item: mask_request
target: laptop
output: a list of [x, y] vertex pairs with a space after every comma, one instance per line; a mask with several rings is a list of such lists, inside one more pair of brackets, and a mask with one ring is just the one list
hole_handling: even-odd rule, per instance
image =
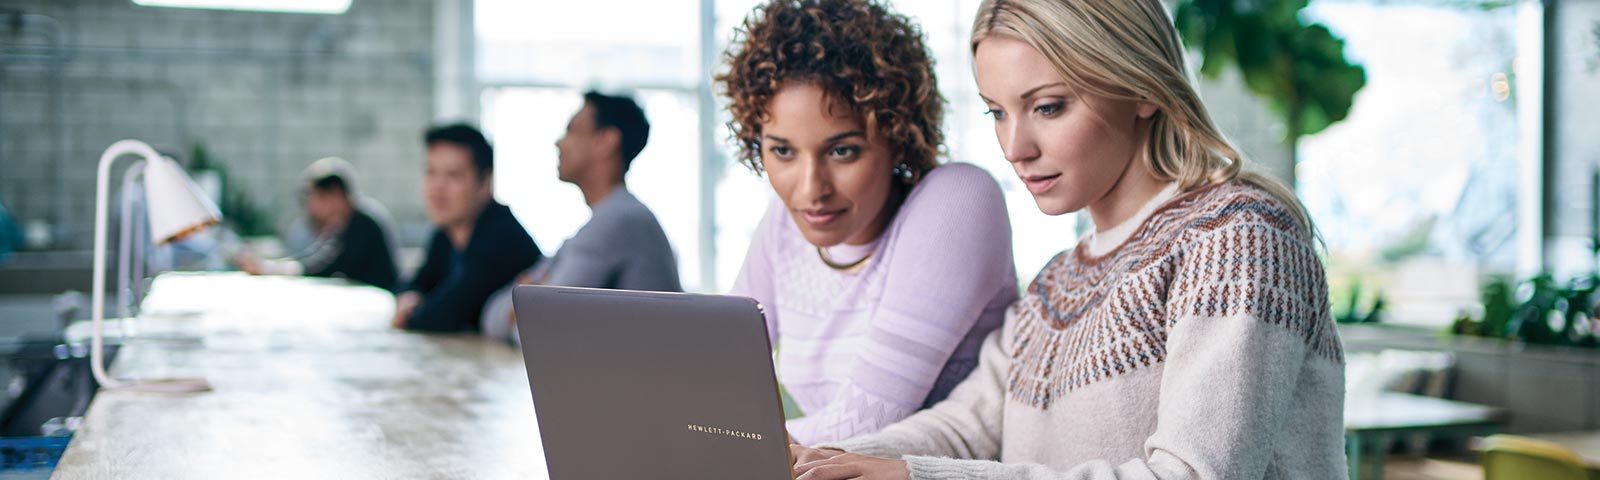
[[552, 480], [605, 479], [793, 479], [783, 415], [762, 308], [754, 300], [740, 297], [518, 285], [512, 297], [548, 471]]

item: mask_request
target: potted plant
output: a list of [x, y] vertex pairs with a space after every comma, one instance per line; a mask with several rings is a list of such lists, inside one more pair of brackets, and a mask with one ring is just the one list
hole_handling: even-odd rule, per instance
[[1481, 292], [1483, 307], [1482, 317], [1476, 319], [1469, 315], [1463, 315], [1453, 323], [1450, 333], [1521, 341], [1525, 343], [1587, 347], [1599, 347], [1600, 321], [1596, 320], [1595, 296], [1600, 279], [1592, 275], [1571, 280], [1561, 286], [1547, 273], [1522, 282], [1517, 291], [1518, 295], [1513, 299], [1511, 282], [1501, 277], [1486, 283]]

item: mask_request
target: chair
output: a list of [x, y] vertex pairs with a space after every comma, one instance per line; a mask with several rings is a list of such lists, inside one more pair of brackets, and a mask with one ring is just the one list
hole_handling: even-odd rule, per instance
[[1480, 463], [1483, 469], [1485, 480], [1510, 480], [1531, 479], [1554, 480], [1588, 480], [1589, 476], [1581, 459], [1571, 451], [1557, 444], [1513, 435], [1493, 435], [1484, 440]]

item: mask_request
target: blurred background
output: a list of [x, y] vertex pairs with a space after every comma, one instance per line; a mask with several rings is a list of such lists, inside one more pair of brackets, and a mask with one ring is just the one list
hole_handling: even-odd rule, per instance
[[[733, 162], [724, 102], [709, 82], [737, 25], [756, 0], [591, 0], [564, 3], [511, 0], [0, 0], [0, 330], [48, 328], [82, 309], [89, 286], [96, 158], [114, 140], [140, 138], [180, 161], [219, 203], [227, 226], [152, 256], [153, 269], [228, 269], [218, 252], [243, 243], [292, 250], [302, 214], [296, 188], [300, 173], [314, 159], [338, 155], [355, 166], [360, 190], [386, 207], [398, 229], [403, 276], [414, 270], [429, 229], [420, 193], [426, 126], [460, 119], [481, 125], [498, 150], [494, 191], [549, 254], [589, 216], [577, 188], [556, 180], [556, 140], [587, 89], [634, 94], [646, 110], [654, 131], [629, 176], [629, 188], [658, 215], [677, 253], [686, 290], [726, 292], [771, 194], [766, 181]], [[1512, 409], [1511, 431], [1600, 429], [1600, 378], [1593, 299], [1600, 224], [1600, 0], [1170, 0], [1206, 104], [1227, 135], [1249, 156], [1249, 167], [1291, 182], [1321, 230], [1334, 305], [1353, 353], [1416, 350], [1448, 353], [1448, 380], [1430, 394]], [[1044, 217], [1005, 163], [973, 83], [967, 37], [976, 0], [898, 0], [891, 5], [920, 24], [935, 58], [946, 107], [949, 160], [976, 164], [992, 172], [1005, 191], [1014, 232], [1017, 269], [1023, 282], [1089, 227], [1080, 216]], [[1516, 353], [1547, 346], [1537, 357]]]

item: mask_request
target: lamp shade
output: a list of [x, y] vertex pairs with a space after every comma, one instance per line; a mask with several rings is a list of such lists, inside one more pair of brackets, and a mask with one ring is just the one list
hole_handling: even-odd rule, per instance
[[144, 178], [149, 224], [152, 241], [163, 244], [181, 240], [189, 235], [220, 223], [220, 214], [217, 207], [189, 178], [180, 166], [173, 160], [160, 156], [146, 159]]

